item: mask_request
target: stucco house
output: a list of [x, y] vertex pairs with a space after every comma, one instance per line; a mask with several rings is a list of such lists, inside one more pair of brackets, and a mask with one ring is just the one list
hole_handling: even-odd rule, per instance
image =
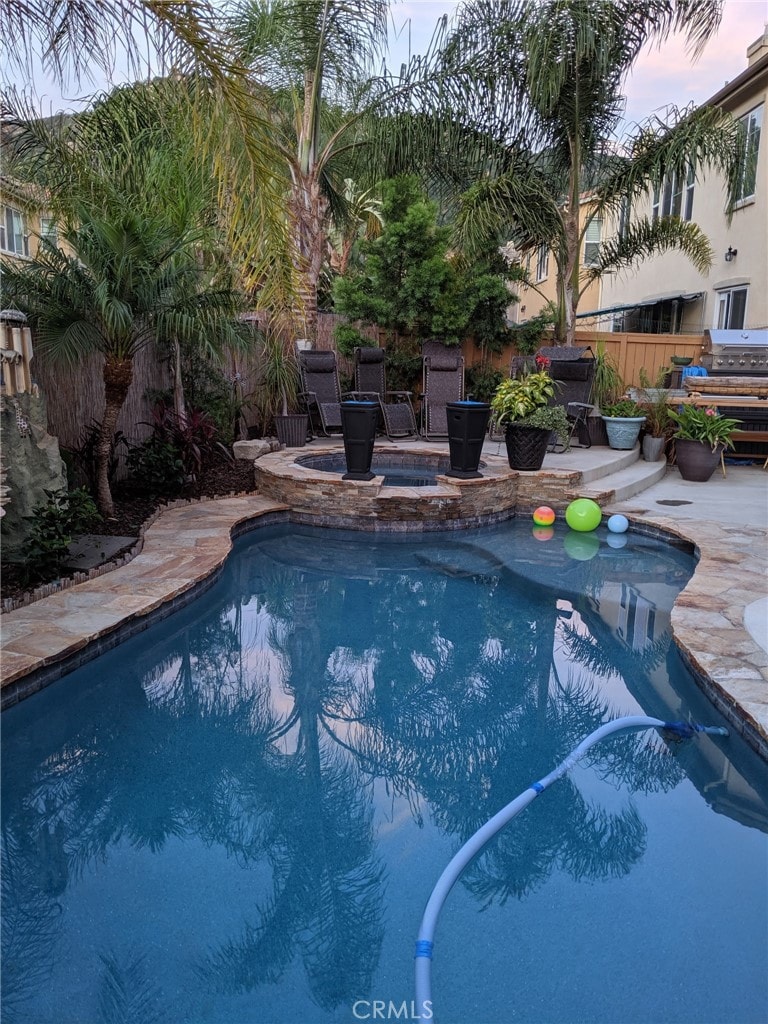
[[631, 271], [604, 277], [597, 305], [582, 303], [579, 317], [581, 325], [600, 329], [655, 333], [665, 332], [699, 334], [710, 328], [753, 329], [768, 327], [768, 147], [762, 137], [768, 93], [768, 29], [747, 50], [748, 67], [711, 97], [706, 104], [720, 106], [742, 122], [745, 149], [739, 200], [730, 218], [726, 209], [726, 190], [724, 180], [716, 173], [680, 182], [668, 181], [664, 188], [646, 196], [646, 211], [653, 216], [677, 215], [696, 222], [708, 237], [714, 252], [714, 263], [706, 276], [697, 271], [680, 252], [668, 252], [646, 260]]

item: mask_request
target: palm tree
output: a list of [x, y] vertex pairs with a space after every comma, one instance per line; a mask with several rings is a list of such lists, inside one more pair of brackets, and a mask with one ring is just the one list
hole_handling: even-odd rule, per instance
[[[102, 0], [94, 4], [68, 0], [53, 5], [42, 0], [0, 0], [0, 12], [9, 67], [32, 81], [37, 61], [60, 82], [92, 80], [94, 68], [110, 77], [121, 60], [126, 63], [130, 74], [156, 86], [165, 74], [177, 87], [166, 112], [158, 113], [155, 101], [152, 105], [157, 126], [164, 124], [169, 114], [176, 125], [182, 116], [194, 140], [194, 151], [214, 167], [218, 205], [227, 215], [227, 243], [232, 254], [247, 271], [246, 280], [258, 282], [266, 301], [289, 304], [296, 291], [292, 265], [287, 253], [289, 238], [283, 215], [283, 189], [279, 177], [279, 156], [274, 149], [271, 117], [250, 87], [246, 68], [236, 60], [224, 32], [221, 11], [209, 0], [194, 0], [181, 4], [158, 0]], [[20, 99], [12, 88], [4, 92], [3, 106], [20, 110]]]
[[96, 444], [97, 478], [97, 503], [103, 516], [112, 517], [114, 509], [108, 478], [109, 462], [117, 419], [132, 381], [134, 356], [146, 345], [173, 337], [201, 343], [213, 334], [235, 343], [238, 334], [233, 320], [238, 308], [236, 292], [213, 287], [210, 274], [201, 269], [197, 256], [198, 231], [187, 224], [175, 225], [162, 218], [125, 211], [121, 216], [105, 217], [83, 207], [77, 226], [67, 229], [62, 237], [72, 255], [44, 240], [34, 260], [20, 264], [2, 262], [6, 297], [26, 313], [36, 333], [39, 352], [54, 359], [75, 363], [94, 352], [104, 356], [103, 375], [106, 401]]
[[[712, 257], [708, 241], [696, 225], [673, 218], [635, 221], [622, 236], [603, 248], [594, 266], [584, 269], [582, 255], [589, 220], [616, 216], [621, 207], [674, 174], [678, 180], [716, 168], [735, 181], [738, 129], [730, 116], [711, 108], [680, 112], [672, 110], [666, 118], [651, 118], [619, 145], [616, 140], [624, 107], [621, 89], [643, 46], [662, 43], [672, 32], [683, 31], [696, 54], [716, 30], [723, 7], [719, 0], [617, 0], [608, 4], [594, 0], [466, 0], [450, 33], [447, 29], [429, 61], [414, 62], [394, 98], [395, 124], [412, 142], [405, 152], [440, 153], [439, 169], [447, 152], [461, 159], [451, 165], [453, 195], [472, 182], [458, 204], [457, 239], [470, 250], [494, 235], [504, 224], [520, 253], [533, 253], [541, 244], [551, 248], [557, 271], [557, 340], [572, 345], [580, 296], [595, 277], [622, 269], [656, 252], [677, 247], [701, 270], [708, 268]], [[414, 132], [414, 104], [423, 123], [421, 132]], [[580, 220], [581, 203], [587, 198], [590, 217]]]
[[343, 187], [344, 161], [357, 146], [355, 130], [359, 123], [358, 112], [365, 108], [361, 101], [374, 58], [382, 53], [386, 38], [388, 2], [384, 0], [238, 0], [229, 7], [229, 28], [240, 61], [250, 67], [257, 91], [267, 91], [265, 101], [269, 108], [287, 189], [287, 209], [305, 322], [299, 333], [312, 340], [316, 338], [318, 285], [326, 255], [329, 221], [333, 212], [344, 209]]

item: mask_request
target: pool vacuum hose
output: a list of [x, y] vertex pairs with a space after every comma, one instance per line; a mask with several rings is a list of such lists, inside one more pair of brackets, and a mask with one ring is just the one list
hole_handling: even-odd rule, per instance
[[687, 740], [697, 733], [727, 736], [729, 731], [725, 728], [680, 722], [670, 723], [646, 716], [626, 716], [605, 724], [590, 734], [547, 776], [532, 784], [481, 827], [456, 853], [439, 878], [428, 901], [423, 915], [415, 950], [415, 982], [416, 1008], [419, 1020], [434, 1020], [431, 993], [431, 968], [434, 934], [441, 909], [451, 889], [467, 865], [502, 828], [523, 810], [541, 793], [570, 770], [590, 748], [609, 735], [627, 729], [663, 729]]

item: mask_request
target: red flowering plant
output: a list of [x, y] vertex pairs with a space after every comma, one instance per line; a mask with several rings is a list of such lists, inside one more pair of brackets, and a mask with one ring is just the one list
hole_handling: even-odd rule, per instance
[[674, 436], [679, 439], [699, 441], [710, 445], [713, 451], [719, 446], [733, 447], [732, 433], [738, 428], [740, 420], [721, 416], [715, 407], [702, 408], [691, 405], [684, 405], [677, 411], [671, 409], [669, 415], [677, 427]]
[[542, 372], [547, 372], [551, 364], [551, 360], [547, 357], [542, 355], [537, 355], [535, 358], [535, 362], [537, 371]]

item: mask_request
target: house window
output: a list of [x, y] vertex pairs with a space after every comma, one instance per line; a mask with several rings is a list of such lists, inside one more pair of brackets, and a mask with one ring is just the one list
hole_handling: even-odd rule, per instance
[[617, 635], [634, 651], [642, 651], [654, 641], [656, 608], [655, 604], [649, 601], [632, 586], [622, 583], [617, 628]]
[[631, 201], [630, 197], [624, 197], [621, 201], [619, 211], [618, 234], [619, 239], [624, 240], [628, 235], [630, 223]]
[[732, 329], [737, 330], [744, 328], [748, 287], [741, 287], [716, 292], [715, 323], [715, 329]]
[[692, 218], [695, 183], [695, 173], [690, 166], [684, 178], [673, 172], [667, 173], [661, 186], [654, 188], [652, 207], [652, 219], [654, 223], [661, 217], [677, 217], [689, 222]]
[[759, 147], [763, 112], [762, 104], [740, 119], [739, 122], [743, 135], [742, 139], [740, 176], [737, 188], [736, 201], [740, 202], [753, 198], [755, 193]]
[[692, 165], [688, 170], [685, 189], [684, 215], [683, 219], [688, 222], [692, 220], [695, 183], [695, 173]]
[[2, 216], [0, 220], [0, 247], [3, 251], [23, 256], [29, 256], [29, 241], [22, 212], [12, 207], [6, 205], [2, 210]]
[[58, 233], [55, 220], [49, 216], [41, 216], [40, 221], [40, 238], [48, 241], [52, 246], [58, 246]]
[[544, 244], [539, 247], [538, 251], [536, 273], [536, 281], [539, 282], [544, 280], [548, 277], [549, 251], [547, 245]]
[[600, 253], [599, 255], [602, 227], [602, 221], [597, 218], [591, 218], [586, 227], [585, 235], [584, 254], [583, 261], [585, 266], [593, 267], [599, 265]]

